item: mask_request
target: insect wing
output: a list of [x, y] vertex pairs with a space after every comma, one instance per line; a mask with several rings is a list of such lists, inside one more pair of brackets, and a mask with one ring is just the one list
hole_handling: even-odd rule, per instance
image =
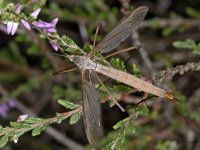
[[141, 22], [142, 22], [146, 15], [149, 7], [143, 6], [136, 9], [132, 12], [126, 17], [121, 20], [119, 24], [94, 48], [96, 50], [105, 53], [105, 52], [109, 52], [115, 48], [122, 42], [131, 34], [132, 30], [138, 27]]
[[95, 87], [91, 81], [90, 78], [89, 70], [84, 70], [86, 71], [82, 71], [82, 75], [83, 93], [83, 115], [84, 125], [87, 137], [91, 145], [95, 146], [98, 141], [99, 141], [103, 134], [103, 132], [101, 120], [101, 113], [100, 104], [98, 101], [98, 94], [95, 88]]

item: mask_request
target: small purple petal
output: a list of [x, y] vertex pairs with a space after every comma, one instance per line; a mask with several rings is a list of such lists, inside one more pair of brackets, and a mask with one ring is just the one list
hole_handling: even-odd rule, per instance
[[7, 34], [10, 34], [13, 26], [13, 22], [9, 21], [7, 24]]
[[21, 22], [24, 26], [26, 29], [30, 30], [31, 28], [30, 24], [27, 22], [29, 21], [27, 21], [23, 19], [22, 18]]
[[58, 22], [58, 18], [56, 18], [52, 20], [51, 23], [53, 26], [54, 28]]
[[41, 8], [38, 8], [38, 9], [34, 11], [34, 12], [30, 14], [32, 17], [37, 18], [37, 17], [39, 14], [41, 10]]
[[7, 111], [3, 111], [0, 107], [0, 117], [5, 118], [6, 118], [8, 114], [7, 115]]
[[18, 23], [14, 22], [13, 25], [11, 33], [11, 35], [14, 35], [18, 27]]
[[52, 28], [44, 28], [44, 31], [47, 33], [51, 33], [56, 32], [56, 29], [51, 27]]
[[5, 103], [4, 103], [0, 105], [0, 110], [4, 111], [8, 111], [9, 110], [9, 106]]
[[5, 25], [1, 25], [0, 28], [0, 30], [4, 32], [5, 33], [7, 33], [7, 27]]
[[17, 107], [16, 106], [17, 103], [16, 100], [12, 99], [9, 99], [7, 102], [7, 105], [11, 108]]
[[40, 28], [48, 28], [52, 27], [52, 24], [47, 22], [41, 21], [36, 21], [32, 23], [35, 27]]
[[22, 5], [18, 4], [17, 4], [15, 8], [15, 13], [18, 14], [20, 13], [22, 9]]
[[56, 42], [54, 41], [49, 42], [51, 43], [51, 45], [55, 51], [58, 51], [58, 46]]

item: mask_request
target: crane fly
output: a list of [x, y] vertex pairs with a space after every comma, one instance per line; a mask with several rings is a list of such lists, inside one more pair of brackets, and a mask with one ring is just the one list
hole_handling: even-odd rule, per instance
[[[83, 94], [83, 115], [84, 125], [86, 133], [87, 138], [91, 145], [95, 146], [102, 136], [103, 131], [102, 127], [101, 118], [101, 113], [100, 104], [98, 101], [98, 94], [94, 85], [91, 80], [91, 73], [99, 73], [121, 82], [142, 91], [153, 94], [160, 97], [164, 97], [170, 99], [174, 99], [173, 95], [158, 87], [154, 86], [154, 85], [132, 75], [122, 71], [97, 63], [90, 58], [92, 52], [87, 55], [80, 56], [74, 55], [68, 55], [64, 57], [66, 57], [77, 66], [78, 66], [81, 71], [82, 80]], [[93, 47], [93, 51], [98, 51], [102, 53], [110, 52], [114, 49], [130, 35], [134, 29], [136, 29], [143, 20], [147, 13], [148, 9], [145, 5], [136, 9], [127, 16], [123, 18], [120, 22], [100, 43]]]
[[[89, 58], [90, 54], [90, 52], [87, 56], [75, 56], [71, 56], [70, 60], [74, 63], [81, 69], [83, 89], [83, 115], [84, 125], [87, 137], [91, 145], [95, 146], [102, 136], [103, 131], [102, 127], [101, 118], [101, 113], [100, 104], [98, 101], [98, 94], [95, 88], [94, 84], [92, 84], [90, 74], [95, 72], [97, 68], [92, 66], [96, 66], [96, 64], [94, 63], [88, 63], [93, 61]], [[131, 34], [132, 30], [138, 27], [138, 26], [143, 20], [147, 13], [148, 9], [145, 5], [136, 9], [126, 17], [124, 17], [118, 25], [97, 45], [93, 48], [93, 51], [99, 51], [103, 53], [112, 51], [115, 48]]]

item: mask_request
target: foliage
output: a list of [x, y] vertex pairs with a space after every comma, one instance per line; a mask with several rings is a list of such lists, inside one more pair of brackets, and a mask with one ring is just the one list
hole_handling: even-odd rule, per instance
[[31, 130], [32, 130], [32, 136], [37, 136], [41, 134], [50, 124], [56, 123], [60, 124], [61, 122], [69, 117], [70, 117], [69, 123], [71, 124], [75, 124], [80, 118], [82, 114], [81, 108], [77, 105], [70, 102], [59, 100], [59, 103], [64, 106], [72, 110], [67, 113], [57, 114], [56, 117], [51, 118], [47, 119], [40, 118], [36, 117], [27, 117], [22, 120], [19, 119], [15, 122], [10, 122], [10, 127], [7, 126], [7, 127], [0, 126], [0, 146], [1, 148], [5, 146], [6, 145], [8, 141], [15, 141], [13, 142], [17, 143], [19, 137]]
[[192, 50], [194, 54], [196, 54], [200, 55], [200, 41], [199, 43], [195, 43], [195, 41], [191, 39], [188, 39], [184, 41], [175, 41], [173, 44], [174, 47], [178, 48], [191, 49]]
[[110, 64], [115, 68], [119, 70], [126, 71], [126, 70], [125, 66], [124, 61], [120, 60], [120, 58], [113, 58], [110, 60]]
[[135, 122], [139, 115], [148, 115], [148, 109], [144, 106], [145, 107], [141, 106], [142, 107], [138, 107], [134, 108], [130, 111], [131, 113], [129, 117], [124, 119], [120, 121], [112, 127], [116, 130], [118, 129], [118, 135], [119, 136], [115, 137], [115, 140], [106, 145], [105, 149], [122, 149], [126, 141], [127, 136], [133, 135], [136, 131], [136, 126]]

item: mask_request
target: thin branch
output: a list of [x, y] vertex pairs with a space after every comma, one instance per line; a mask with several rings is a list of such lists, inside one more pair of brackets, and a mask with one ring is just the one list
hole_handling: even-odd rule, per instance
[[160, 72], [155, 75], [154, 78], [155, 81], [158, 82], [162, 81], [162, 80], [167, 78], [167, 79], [171, 80], [176, 74], [184, 75], [183, 74], [190, 71], [200, 71], [200, 62], [196, 62], [198, 63], [188, 63], [185, 65], [180, 65], [173, 68], [168, 69]]

